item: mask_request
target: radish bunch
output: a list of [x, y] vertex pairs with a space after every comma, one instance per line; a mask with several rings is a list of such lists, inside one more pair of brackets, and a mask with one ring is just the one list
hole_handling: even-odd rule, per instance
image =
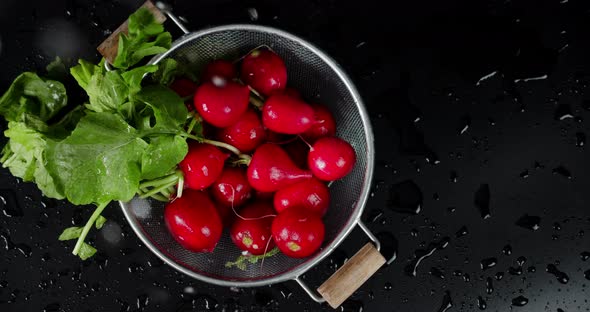
[[303, 258], [314, 254], [322, 245], [325, 230], [322, 218], [327, 212], [330, 205], [330, 193], [327, 183], [342, 178], [352, 171], [356, 158], [355, 151], [349, 143], [335, 136], [336, 124], [333, 115], [325, 106], [306, 103], [296, 89], [287, 88], [287, 70], [283, 61], [275, 52], [265, 49], [257, 49], [243, 58], [239, 73], [232, 62], [217, 60], [209, 64], [203, 71], [201, 84], [197, 85], [186, 79], [179, 78], [170, 87], [180, 95], [186, 97], [194, 94], [192, 103], [188, 104], [202, 124], [204, 138], [190, 145], [188, 153], [179, 165], [185, 180], [183, 195], [172, 200], [165, 208], [165, 220], [170, 233], [184, 248], [196, 252], [212, 252], [220, 238], [224, 227], [228, 228], [232, 240], [238, 248], [253, 255], [262, 255], [276, 246], [285, 255], [296, 258]]

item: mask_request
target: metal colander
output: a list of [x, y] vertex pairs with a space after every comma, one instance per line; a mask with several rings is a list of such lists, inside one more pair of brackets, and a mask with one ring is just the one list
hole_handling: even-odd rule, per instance
[[[184, 65], [197, 70], [215, 59], [235, 59], [262, 45], [269, 47], [284, 59], [288, 72], [288, 85], [299, 90], [308, 102], [320, 103], [327, 106], [334, 115], [337, 125], [337, 136], [351, 143], [357, 153], [357, 162], [352, 172], [343, 179], [334, 182], [330, 185], [331, 205], [324, 219], [326, 227], [325, 240], [322, 247], [314, 256], [304, 259], [295, 259], [279, 254], [264, 260], [264, 265], [249, 263], [246, 270], [225, 267], [226, 262], [235, 260], [242, 252], [232, 243], [227, 229], [213, 253], [196, 253], [185, 250], [170, 236], [163, 219], [164, 203], [153, 200], [136, 198], [121, 205], [125, 216], [140, 239], [161, 259], [176, 269], [194, 278], [217, 285], [242, 287], [266, 285], [289, 280], [296, 280], [311, 294], [298, 277], [331, 253], [357, 224], [379, 245], [377, 241], [360, 221], [360, 216], [368, 196], [373, 169], [374, 155], [373, 136], [368, 116], [358, 93], [348, 77], [334, 60], [316, 47], [302, 39], [283, 31], [269, 27], [249, 25], [228, 25], [194, 32], [189, 32], [174, 42], [169, 51], [152, 59], [150, 63], [155, 64], [165, 58], [171, 58]], [[179, 22], [170, 12], [164, 11], [175, 22]], [[178, 23], [182, 30], [186, 29]], [[324, 301], [316, 297], [316, 301]]]

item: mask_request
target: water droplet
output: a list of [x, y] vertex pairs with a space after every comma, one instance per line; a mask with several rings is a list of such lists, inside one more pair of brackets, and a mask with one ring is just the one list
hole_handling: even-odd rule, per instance
[[565, 273], [559, 270], [558, 269], [554, 264], [548, 264], [546, 268], [546, 271], [551, 274], [555, 276], [558, 281], [563, 284], [567, 284], [569, 281], [569, 276]]
[[50, 303], [44, 307], [43, 312], [59, 312], [60, 310], [60, 304], [58, 303]]
[[405, 273], [411, 276], [416, 276], [418, 265], [423, 261], [434, 254], [435, 251], [445, 249], [449, 245], [450, 241], [450, 237], [444, 237], [439, 241], [430, 243], [426, 249], [419, 249], [414, 252], [414, 258], [404, 269]]
[[485, 300], [480, 296], [478, 296], [477, 301], [477, 305], [480, 310], [485, 310], [487, 308], [487, 304]]
[[586, 260], [590, 259], [590, 252], [586, 251], [585, 251], [581, 253], [580, 256], [583, 262], [584, 261], [588, 261]]
[[429, 274], [433, 276], [441, 279], [445, 279], [445, 276], [443, 271], [441, 271], [441, 269], [436, 267], [432, 267], [429, 272]]
[[509, 274], [518, 276], [523, 274], [523, 268], [521, 267], [509, 267], [508, 272]]
[[470, 275], [467, 273], [466, 272], [463, 276], [464, 283], [465, 282], [470, 282], [471, 278], [470, 280]]
[[519, 256], [521, 257], [518, 257], [516, 261], [517, 265], [522, 267], [527, 260], [524, 256]]
[[380, 253], [388, 260], [387, 265], [391, 264], [391, 263], [397, 259], [398, 249], [399, 244], [397, 239], [392, 233], [388, 232], [381, 232], [376, 235], [381, 243], [381, 248]]
[[437, 311], [438, 312], [445, 312], [449, 310], [453, 307], [452, 299], [451, 296], [450, 291], [446, 290], [444, 295], [442, 301], [441, 305]]
[[553, 229], [556, 231], [560, 231], [561, 229], [561, 225], [559, 223], [555, 222], [553, 225]]
[[[212, 311], [216, 310], [219, 305], [217, 300], [210, 296], [205, 294], [202, 294], [197, 296], [198, 297], [193, 300], [193, 308], [196, 308], [197, 311]], [[254, 295], [256, 303], [260, 305], [259, 300], [264, 300], [260, 297], [259, 296], [260, 292], [256, 292], [256, 294]], [[267, 304], [270, 305], [273, 300], [271, 296], [271, 301]], [[261, 305], [264, 306], [266, 305]]]
[[521, 307], [526, 305], [528, 302], [529, 301], [528, 298], [524, 297], [522, 295], [512, 299], [512, 305], [515, 306]]
[[504, 276], [504, 272], [497, 272], [494, 277], [495, 277], [495, 279], [499, 281], [502, 280]]
[[536, 267], [534, 266], [529, 266], [527, 269], [528, 272], [531, 273], [535, 273], [536, 271]]
[[364, 310], [364, 306], [362, 302], [358, 300], [349, 299], [344, 302], [340, 308], [340, 312], [361, 312]]
[[457, 270], [453, 271], [453, 276], [458, 277], [459, 277], [463, 276], [463, 272], [460, 270]]
[[146, 308], [149, 304], [150, 303], [150, 299], [149, 295], [145, 294], [142, 294], [137, 297], [136, 302], [137, 309], [142, 310]]
[[455, 170], [451, 170], [453, 171], [450, 171], [450, 181], [454, 183], [457, 183], [458, 179], [458, 175], [456, 171]]
[[587, 269], [584, 273], [585, 278], [588, 280], [590, 280], [590, 268], [588, 271]]
[[7, 189], [0, 189], [0, 209], [3, 215], [7, 217], [20, 217], [24, 216], [22, 208], [18, 202], [16, 193], [14, 191]]
[[552, 174], [558, 174], [566, 178], [571, 180], [572, 178], [572, 176], [569, 170], [562, 166], [555, 167], [552, 172], [554, 173]]
[[484, 219], [491, 217], [490, 208], [489, 206], [490, 202], [490, 189], [488, 184], [481, 184], [479, 188], [476, 191], [474, 197], [474, 202], [475, 206], [479, 209], [481, 217]]
[[540, 224], [541, 218], [537, 216], [530, 216], [527, 213], [516, 221], [516, 225], [520, 226], [520, 227], [534, 231], [538, 230], [540, 228]]
[[576, 146], [581, 147], [583, 147], [584, 146], [586, 141], [586, 137], [585, 133], [581, 132], [577, 132], [576, 135]]
[[456, 207], [448, 207], [447, 210], [449, 213], [454, 213], [456, 211]]
[[487, 295], [488, 294], [492, 294], [494, 292], [493, 281], [491, 277], [487, 277], [486, 280], [485, 286]]
[[259, 17], [259, 16], [258, 12], [256, 8], [248, 8], [248, 14], [249, 16], [251, 21], [257, 21]]
[[380, 209], [374, 209], [370, 211], [367, 217], [367, 220], [372, 223], [376, 223], [377, 222], [383, 218], [384, 212]]
[[290, 288], [286, 287], [284, 284], [276, 284], [278, 285], [273, 285], [273, 288], [278, 288], [280, 293], [283, 298], [288, 300], [289, 299], [292, 297], [293, 293]]
[[491, 258], [486, 258], [481, 260], [480, 264], [480, 268], [483, 270], [486, 270], [495, 267], [497, 263], [497, 259], [493, 257], [489, 257]]
[[438, 193], [434, 193], [432, 197], [433, 199], [433, 200], [437, 201], [440, 200], [440, 197]]
[[423, 202], [423, 196], [422, 192], [418, 186], [412, 180], [407, 180], [393, 185], [392, 186], [389, 191], [389, 196], [388, 207], [397, 212], [411, 214], [417, 214], [421, 211]]
[[466, 226], [462, 226], [455, 234], [456, 237], [459, 238], [469, 234], [469, 232]]
[[393, 287], [391, 283], [390, 282], [386, 282], [384, 285], [384, 290], [388, 291], [393, 289]]
[[557, 120], [562, 120], [575, 117], [572, 114], [570, 105], [568, 104], [559, 104], [554, 113], [554, 119]]
[[465, 115], [461, 117], [459, 121], [459, 126], [458, 128], [459, 134], [464, 134], [469, 128], [471, 124], [471, 118], [469, 115]]
[[565, 312], [563, 309], [559, 308], [558, 307], [557, 312]]
[[502, 253], [507, 256], [512, 254], [512, 249], [511, 245], [505, 245], [502, 250]]

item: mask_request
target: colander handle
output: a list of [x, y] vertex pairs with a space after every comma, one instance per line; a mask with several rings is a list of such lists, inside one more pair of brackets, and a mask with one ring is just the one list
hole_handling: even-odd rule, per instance
[[[105, 39], [97, 48], [100, 54], [106, 59], [105, 65], [106, 71], [111, 71], [112, 69], [111, 65], [115, 59], [118, 51], [119, 33], [128, 33], [128, 20], [127, 20], [122, 24]], [[185, 34], [191, 33], [189, 31], [178, 17], [172, 13], [172, 7], [163, 2], [157, 1], [155, 4], [148, 0], [141, 7], [147, 8], [149, 10], [153, 13], [157, 22], [162, 23], [166, 20], [166, 16]]]
[[332, 308], [336, 309], [371, 277], [380, 268], [384, 265], [387, 261], [380, 252], [381, 244], [377, 238], [366, 226], [360, 219], [357, 224], [370, 239], [371, 241], [364, 246], [317, 289], [317, 293], [308, 286], [299, 276], [294, 279], [306, 292], [313, 300], [320, 303], [327, 302]]

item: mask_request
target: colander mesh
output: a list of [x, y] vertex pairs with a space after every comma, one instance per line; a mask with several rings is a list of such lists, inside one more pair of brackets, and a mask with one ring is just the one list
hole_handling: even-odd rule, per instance
[[[245, 54], [252, 49], [261, 45], [267, 45], [284, 59], [288, 70], [288, 85], [299, 90], [308, 102], [318, 103], [328, 106], [336, 120], [338, 130], [337, 135], [352, 144], [357, 154], [357, 161], [352, 173], [345, 178], [330, 184], [332, 204], [325, 218], [326, 235], [323, 247], [332, 249], [335, 238], [344, 230], [357, 209], [362, 209], [362, 204], [357, 204], [363, 190], [365, 177], [369, 173], [367, 167], [368, 155], [365, 129], [358, 106], [351, 92], [332, 67], [320, 56], [297, 40], [276, 33], [249, 29], [231, 29], [206, 33], [176, 45], [165, 55], [195, 69], [201, 68], [213, 59], [233, 60]], [[213, 253], [195, 253], [187, 251], [174, 241], [168, 232], [163, 219], [164, 203], [136, 198], [130, 202], [122, 205], [131, 221], [139, 224], [144, 236], [170, 259], [193, 272], [193, 277], [207, 276], [219, 281], [234, 282], [238, 286], [248, 282], [266, 280], [280, 276], [285, 277], [295, 269], [318, 258], [313, 256], [307, 259], [292, 259], [281, 254], [265, 259], [264, 264], [248, 264], [247, 270], [225, 267], [226, 262], [235, 260], [241, 253], [232, 243], [227, 230]]]

